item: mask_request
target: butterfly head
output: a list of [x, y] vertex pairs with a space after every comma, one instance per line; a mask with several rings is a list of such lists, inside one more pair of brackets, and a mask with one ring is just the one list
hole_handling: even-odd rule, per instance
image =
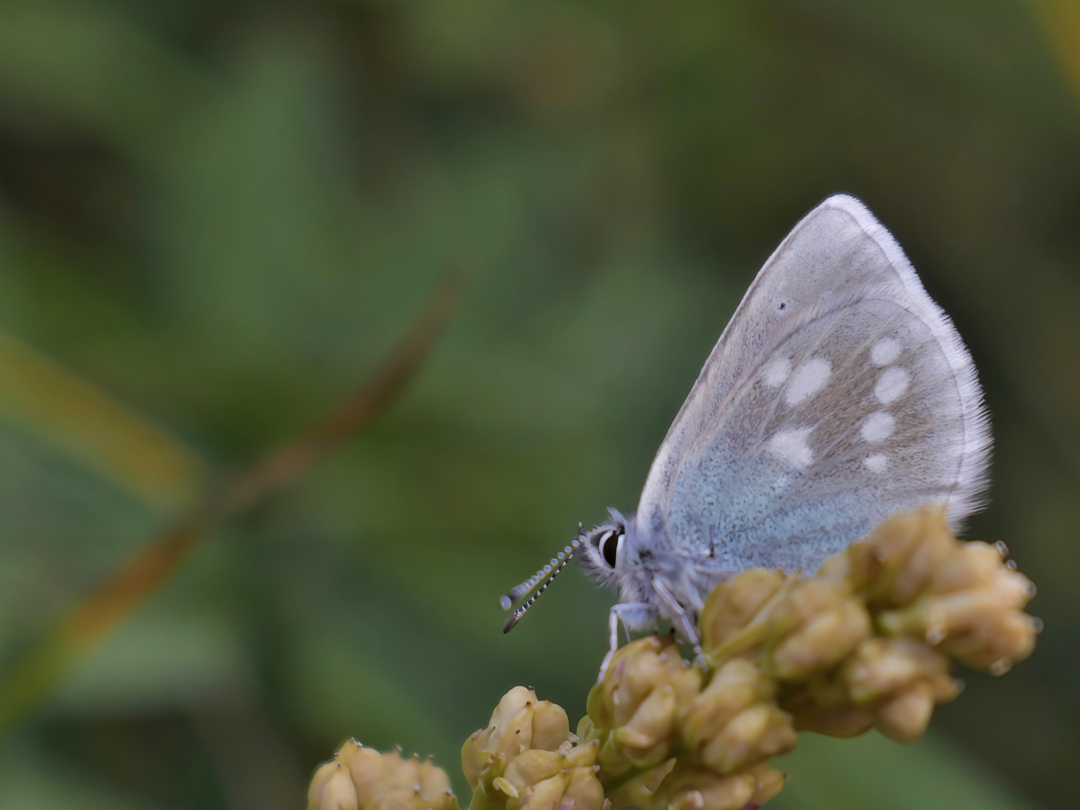
[[606, 587], [617, 587], [620, 583], [619, 573], [625, 568], [628, 549], [626, 538], [627, 532], [626, 521], [621, 514], [614, 510], [610, 510], [610, 520], [606, 521], [580, 536], [582, 549], [579, 553], [582, 567], [589, 576], [600, 585]]

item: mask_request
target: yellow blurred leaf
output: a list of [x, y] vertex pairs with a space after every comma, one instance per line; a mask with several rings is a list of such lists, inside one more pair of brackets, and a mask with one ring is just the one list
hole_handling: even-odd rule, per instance
[[197, 456], [171, 435], [89, 383], [11, 335], [0, 332], [0, 415], [31, 429], [52, 446], [143, 500], [157, 506], [178, 506], [191, 501], [204, 480], [204, 465]]
[[1070, 83], [1075, 94], [1080, 100], [1080, 4], [1074, 0], [1035, 0], [1035, 5], [1052, 48], [1061, 64], [1062, 69]]

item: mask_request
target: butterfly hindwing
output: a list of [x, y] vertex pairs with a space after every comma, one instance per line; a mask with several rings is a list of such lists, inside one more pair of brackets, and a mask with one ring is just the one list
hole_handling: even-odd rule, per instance
[[928, 502], [942, 502], [954, 524], [973, 511], [984, 483], [991, 439], [973, 364], [952, 324], [927, 295], [896, 242], [858, 201], [840, 194], [823, 202], [796, 226], [761, 270], [713, 351], [658, 452], [637, 509], [637, 526], [644, 536], [705, 569], [732, 573], [756, 566], [810, 571], [889, 515]]

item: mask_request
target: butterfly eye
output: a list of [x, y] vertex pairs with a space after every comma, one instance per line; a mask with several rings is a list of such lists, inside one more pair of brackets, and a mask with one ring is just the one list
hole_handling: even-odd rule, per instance
[[617, 551], [624, 538], [620, 533], [616, 539], [615, 532], [608, 532], [601, 540], [599, 544], [599, 549], [602, 556], [607, 563], [611, 568], [615, 568], [617, 557]]

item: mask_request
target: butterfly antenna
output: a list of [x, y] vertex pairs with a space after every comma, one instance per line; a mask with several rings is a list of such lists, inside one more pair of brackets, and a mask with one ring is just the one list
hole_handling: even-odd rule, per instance
[[535, 588], [536, 592], [525, 602], [519, 606], [509, 618], [504, 626], [504, 633], [509, 632], [525, 614], [565, 567], [573, 557], [576, 550], [582, 542], [580, 538], [576, 538], [571, 544], [567, 546], [554, 558], [534, 575], [514, 588], [500, 600], [501, 607], [506, 611], [511, 608]]

